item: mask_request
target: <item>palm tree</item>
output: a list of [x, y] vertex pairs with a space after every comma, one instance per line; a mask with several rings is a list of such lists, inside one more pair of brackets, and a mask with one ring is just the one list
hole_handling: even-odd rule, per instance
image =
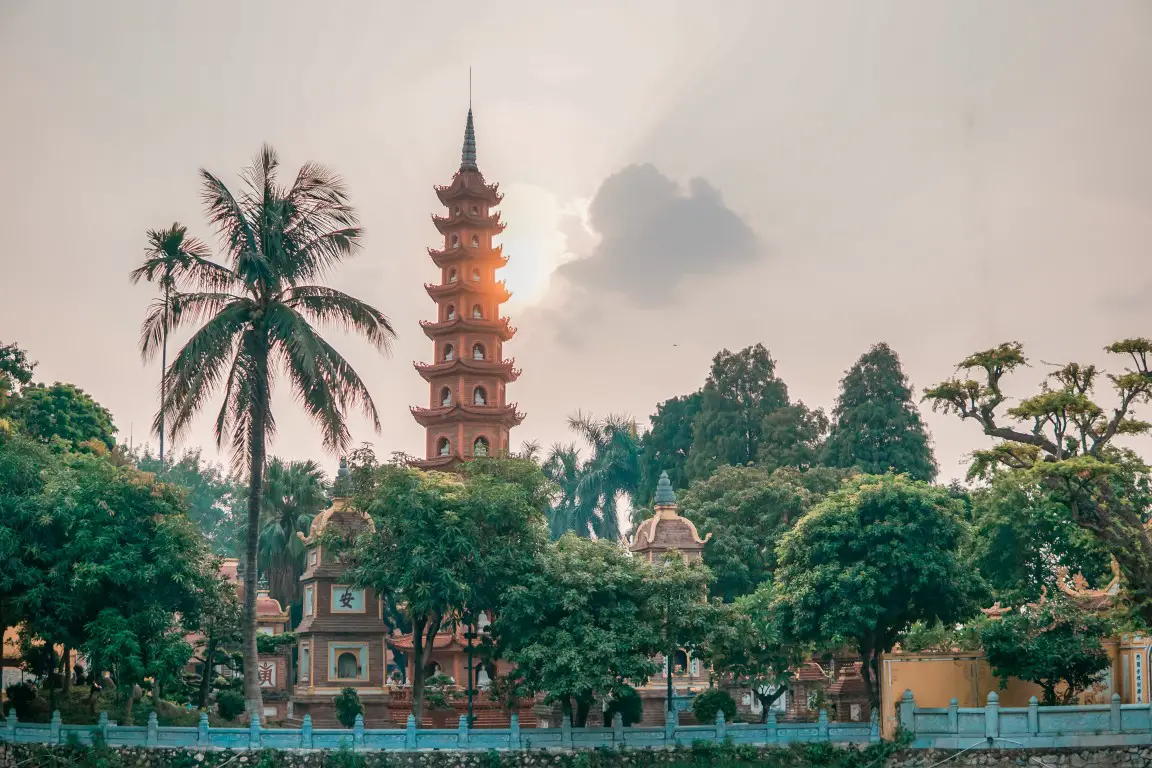
[[596, 537], [617, 540], [620, 536], [618, 505], [622, 496], [635, 496], [641, 482], [640, 441], [637, 424], [629, 417], [611, 414], [600, 420], [579, 411], [568, 419], [569, 427], [578, 433], [592, 449], [592, 455], [580, 466], [576, 495], [582, 514], [594, 516], [593, 529]]
[[565, 445], [557, 442], [551, 448], [541, 467], [544, 475], [557, 486], [558, 492], [548, 515], [550, 534], [554, 541], [570, 531], [581, 537], [591, 537], [595, 526], [595, 503], [583, 503], [578, 493], [582, 470], [578, 448], [573, 444]]
[[[144, 263], [130, 274], [133, 285], [143, 279], [152, 282], [158, 281], [163, 292], [158, 309], [164, 314], [164, 324], [161, 351], [162, 357], [161, 402], [165, 399], [165, 380], [164, 375], [167, 365], [167, 344], [168, 322], [171, 311], [171, 300], [178, 278], [189, 273], [196, 267], [210, 259], [211, 253], [207, 245], [196, 238], [187, 236], [187, 227], [175, 222], [167, 230], [151, 230], [147, 232], [148, 247]], [[158, 432], [159, 440], [159, 458], [162, 465], [164, 460], [164, 443], [165, 435], [163, 413], [161, 408]]]
[[395, 335], [389, 320], [378, 310], [351, 296], [315, 282], [357, 250], [362, 233], [341, 179], [317, 164], [305, 164], [287, 189], [277, 183], [278, 159], [273, 149], [266, 145], [244, 176], [245, 187], [238, 196], [214, 175], [202, 169], [203, 197], [209, 219], [219, 231], [227, 262], [197, 261], [178, 277], [171, 299], [171, 310], [153, 308], [143, 322], [141, 348], [146, 359], [152, 357], [170, 330], [203, 321], [164, 373], [165, 393], [155, 424], [165, 423], [172, 438], [186, 431], [214, 393], [223, 390], [223, 405], [214, 422], [217, 445], [230, 442], [234, 471], [247, 471], [249, 482], [244, 554], [243, 650], [245, 705], [251, 715], [263, 712], [257, 670], [255, 615], [258, 577], [257, 556], [263, 498], [267, 442], [276, 430], [270, 402], [276, 373], [286, 376], [296, 398], [320, 429], [326, 449], [343, 452], [351, 442], [346, 416], [349, 409], [358, 406], [379, 431], [379, 418], [367, 387], [349, 363], [316, 331], [315, 323], [355, 332], [386, 354]]
[[328, 505], [324, 472], [318, 463], [312, 460], [285, 463], [281, 458], [273, 458], [267, 465], [264, 498], [264, 519], [259, 536], [258, 561], [268, 582], [270, 595], [279, 601], [285, 609], [301, 600], [300, 576], [305, 569], [305, 547], [297, 533], [307, 533], [314, 517]]

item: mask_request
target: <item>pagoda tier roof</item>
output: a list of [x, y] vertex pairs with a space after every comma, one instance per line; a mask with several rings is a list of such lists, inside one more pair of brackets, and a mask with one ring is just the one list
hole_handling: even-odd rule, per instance
[[[433, 639], [431, 650], [441, 650], [449, 648], [467, 649], [467, 639], [463, 630], [438, 632]], [[411, 652], [414, 648], [414, 641], [412, 633], [387, 636], [386, 641], [388, 645], [403, 652]], [[478, 647], [480, 643], [476, 642], [474, 647]]]
[[487, 360], [478, 360], [467, 358], [457, 358], [453, 360], [430, 364], [421, 362], [414, 363], [414, 367], [423, 378], [429, 382], [441, 377], [468, 373], [495, 376], [507, 382], [515, 381], [521, 374], [521, 370], [516, 368], [514, 359], [497, 361]]
[[504, 197], [498, 190], [500, 184], [488, 184], [479, 170], [461, 170], [456, 173], [448, 185], [441, 186], [437, 185], [435, 191], [441, 203], [447, 205], [458, 200], [473, 199], [480, 200], [491, 206], [498, 205]]
[[494, 264], [497, 269], [506, 265], [509, 259], [502, 254], [502, 244], [488, 249], [483, 249], [462, 245], [446, 249], [437, 249], [429, 247], [427, 250], [434, 263], [439, 267], [443, 267], [464, 262], [478, 264]]
[[509, 428], [520, 425], [525, 417], [523, 413], [516, 411], [516, 404], [482, 406], [471, 404], [457, 403], [452, 405], [433, 408], [410, 407], [410, 409], [416, 421], [423, 426], [427, 427], [448, 422], [462, 421], [467, 422], [496, 423]]
[[469, 293], [490, 298], [495, 298], [500, 304], [505, 302], [513, 295], [507, 289], [505, 281], [498, 281], [487, 283], [461, 279], [451, 283], [426, 283], [425, 287], [429, 296], [435, 300], [451, 297], [460, 294]]
[[501, 221], [501, 216], [499, 212], [484, 216], [474, 215], [466, 211], [446, 217], [433, 214], [432, 219], [440, 234], [445, 235], [458, 228], [466, 228], [478, 231], [492, 231], [497, 234], [503, 231], [507, 225]]
[[428, 459], [413, 459], [409, 461], [409, 465], [424, 470], [442, 470], [449, 471], [464, 460], [458, 455], [454, 453], [447, 456], [438, 456]]
[[508, 318], [501, 318], [497, 320], [490, 320], [478, 319], [460, 314], [453, 320], [443, 322], [421, 321], [420, 325], [428, 338], [432, 339], [465, 331], [489, 333], [496, 335], [501, 341], [509, 341], [515, 334], [517, 329], [511, 326]]

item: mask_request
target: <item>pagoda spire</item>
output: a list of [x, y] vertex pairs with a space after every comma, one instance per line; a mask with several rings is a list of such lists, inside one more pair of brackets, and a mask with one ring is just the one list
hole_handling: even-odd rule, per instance
[[462, 150], [460, 171], [478, 171], [475, 133], [472, 109], [469, 107]]

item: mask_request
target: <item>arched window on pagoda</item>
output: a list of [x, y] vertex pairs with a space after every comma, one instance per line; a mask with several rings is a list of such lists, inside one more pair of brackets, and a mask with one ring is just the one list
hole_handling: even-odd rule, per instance
[[444, 361], [451, 361], [455, 359], [455, 353], [454, 348], [452, 344], [446, 344], [444, 348], [443, 355]]
[[475, 319], [483, 319], [483, 312], [482, 308], [480, 304], [475, 304], [472, 309], [472, 317]]
[[456, 319], [456, 310], [454, 304], [449, 304], [446, 309], [446, 320], [451, 321]]
[[459, 246], [459, 236], [454, 234], [451, 238], [451, 246], [454, 248]]
[[479, 269], [472, 269], [471, 280], [474, 282], [480, 282], [481, 276]]
[[457, 282], [458, 277], [456, 268], [454, 268], [449, 270], [448, 277], [448, 282], [453, 283]]
[[447, 387], [443, 387], [440, 392], [440, 402], [443, 407], [451, 406], [452, 402], [452, 397], [450, 388]]
[[479, 210], [477, 206], [473, 205], [471, 208], [471, 213], [474, 217], [475, 216], [479, 215]]
[[437, 452], [439, 456], [446, 456], [450, 455], [451, 447], [451, 443], [447, 437], [440, 437], [437, 443]]
[[485, 457], [489, 455], [489, 443], [487, 438], [481, 436], [476, 438], [473, 445], [473, 456], [480, 457]]
[[675, 652], [674, 656], [673, 669], [674, 673], [682, 673], [686, 671], [688, 667], [688, 659], [687, 654], [684, 650], [680, 649]]
[[474, 360], [484, 360], [486, 351], [484, 345], [480, 343], [475, 343], [472, 348], [472, 356]]
[[462, 210], [460, 206], [456, 206], [453, 215], [457, 216], [461, 214]]
[[472, 247], [477, 248], [479, 247], [480, 243], [479, 237], [477, 235], [473, 235], [471, 241]]
[[483, 406], [487, 405], [487, 394], [485, 388], [481, 386], [475, 386], [473, 393], [473, 405]]

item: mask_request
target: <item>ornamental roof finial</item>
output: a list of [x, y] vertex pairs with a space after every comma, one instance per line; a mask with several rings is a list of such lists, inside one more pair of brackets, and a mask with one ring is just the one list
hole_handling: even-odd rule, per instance
[[468, 112], [461, 159], [460, 171], [478, 171], [475, 133], [472, 110], [470, 106]]
[[676, 496], [666, 471], [662, 471], [658, 481], [654, 502], [656, 506], [667, 506], [676, 504]]

